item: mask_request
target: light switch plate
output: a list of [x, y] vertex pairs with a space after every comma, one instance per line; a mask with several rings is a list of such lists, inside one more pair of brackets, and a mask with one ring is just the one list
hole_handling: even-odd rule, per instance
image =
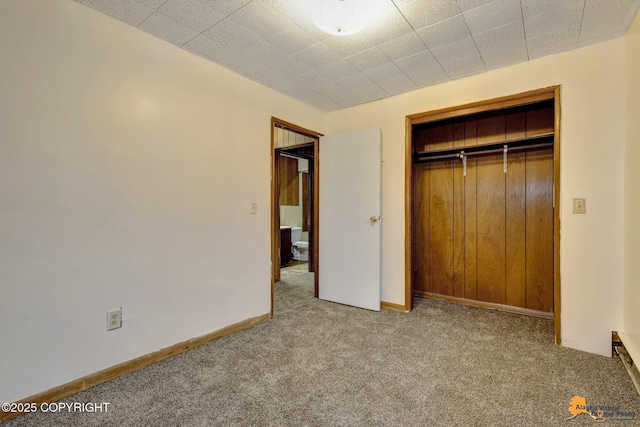
[[250, 213], [253, 214], [257, 214], [257, 202], [252, 202], [251, 204]]
[[576, 214], [586, 214], [586, 199], [582, 198], [576, 198], [574, 199], [573, 200], [573, 213]]

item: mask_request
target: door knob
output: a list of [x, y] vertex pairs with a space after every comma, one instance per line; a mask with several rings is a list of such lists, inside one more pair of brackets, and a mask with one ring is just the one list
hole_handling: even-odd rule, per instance
[[369, 220], [370, 220], [371, 223], [376, 223], [380, 218], [376, 216], [371, 216]]

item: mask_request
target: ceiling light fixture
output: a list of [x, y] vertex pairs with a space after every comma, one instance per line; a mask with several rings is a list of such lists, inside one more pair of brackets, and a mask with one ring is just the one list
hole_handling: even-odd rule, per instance
[[363, 29], [367, 22], [373, 9], [371, 0], [311, 0], [313, 9], [312, 14], [315, 25], [322, 30], [330, 34], [335, 35], [344, 36], [353, 34]]

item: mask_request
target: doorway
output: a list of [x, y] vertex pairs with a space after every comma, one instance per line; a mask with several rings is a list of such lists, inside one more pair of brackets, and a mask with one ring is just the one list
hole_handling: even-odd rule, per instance
[[275, 312], [276, 283], [280, 281], [283, 271], [299, 273], [306, 271], [313, 274], [313, 297], [318, 297], [318, 276], [317, 272], [318, 258], [318, 184], [317, 177], [319, 138], [321, 134], [298, 126], [272, 116], [271, 125], [272, 180], [272, 244], [271, 317]]

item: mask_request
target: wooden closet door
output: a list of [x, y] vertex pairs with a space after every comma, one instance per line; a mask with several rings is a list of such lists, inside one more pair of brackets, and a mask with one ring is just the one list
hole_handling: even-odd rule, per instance
[[526, 308], [547, 312], [553, 312], [553, 151], [550, 149], [527, 152], [526, 170], [526, 233], [525, 237], [526, 245]]
[[[553, 148], [531, 148], [523, 151], [508, 151], [506, 169], [503, 152], [467, 156], [466, 175], [461, 159], [436, 159], [413, 165], [414, 193], [413, 286], [415, 295], [424, 296], [439, 295], [524, 308], [546, 313], [553, 312]], [[491, 113], [454, 121], [419, 130], [415, 135], [414, 149], [418, 152], [458, 149], [477, 145], [496, 144], [500, 147], [512, 141], [553, 131], [553, 111], [552, 106], [538, 110], [525, 107], [498, 114]]]

